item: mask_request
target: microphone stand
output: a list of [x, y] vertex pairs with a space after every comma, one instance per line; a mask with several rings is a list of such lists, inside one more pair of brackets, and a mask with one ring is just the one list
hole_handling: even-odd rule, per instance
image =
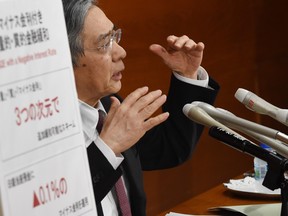
[[221, 128], [212, 126], [209, 130], [209, 135], [242, 152], [247, 153], [255, 157], [257, 157], [267, 162], [268, 166], [268, 170], [264, 179], [262, 185], [270, 189], [270, 190], [274, 190], [280, 188], [281, 190], [281, 203], [282, 201], [281, 210], [281, 216], [288, 216], [288, 160], [282, 156], [273, 152], [270, 152], [252, 143], [247, 140], [244, 140], [236, 135], [226, 131]]
[[[268, 170], [264, 178], [262, 185], [270, 189], [270, 190], [274, 190], [280, 188], [281, 192], [281, 204], [282, 202], [281, 209], [281, 216], [288, 216], [288, 160], [285, 158], [280, 159], [280, 164], [274, 160], [271, 160], [264, 157], [262, 157], [262, 159], [266, 161], [268, 165]], [[258, 154], [259, 157], [261, 160], [261, 157]]]
[[[288, 168], [288, 164], [287, 159], [284, 158], [281, 163], [280, 180], [277, 184], [275, 184], [276, 187], [281, 189], [281, 200], [282, 204], [281, 207], [281, 216], [288, 216], [288, 171], [287, 173]], [[274, 176], [276, 173], [273, 166], [270, 169], [269, 162], [267, 162], [268, 164], [268, 170], [263, 182], [263, 185], [268, 188], [271, 189], [266, 185], [270, 185], [273, 180]], [[268, 171], [271, 170], [271, 172]], [[272, 186], [274, 186], [273, 183]]]

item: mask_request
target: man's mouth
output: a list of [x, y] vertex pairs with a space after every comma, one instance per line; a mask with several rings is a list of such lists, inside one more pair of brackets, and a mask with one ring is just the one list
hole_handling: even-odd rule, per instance
[[122, 75], [121, 71], [118, 72], [113, 74], [112, 79], [116, 81], [120, 81], [122, 77]]

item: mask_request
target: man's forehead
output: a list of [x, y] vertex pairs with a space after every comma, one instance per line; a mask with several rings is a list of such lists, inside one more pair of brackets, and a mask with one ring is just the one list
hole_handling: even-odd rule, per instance
[[98, 37], [99, 36], [103, 37], [104, 36], [110, 33], [115, 28], [113, 23], [108, 19], [104, 13], [99, 7], [95, 6], [94, 6], [90, 8], [90, 9], [85, 20], [85, 27], [84, 32], [85, 30], [86, 34], [91, 34]]

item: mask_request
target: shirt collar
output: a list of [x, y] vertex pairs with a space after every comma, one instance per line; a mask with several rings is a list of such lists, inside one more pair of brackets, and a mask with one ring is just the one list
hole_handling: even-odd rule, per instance
[[79, 102], [79, 106], [82, 123], [82, 125], [85, 141], [86, 146], [89, 146], [96, 138], [98, 134], [96, 130], [96, 126], [98, 122], [99, 117], [98, 110], [99, 109], [105, 110], [101, 102], [99, 100], [99, 102], [96, 108], [95, 108], [80, 100], [78, 100]]

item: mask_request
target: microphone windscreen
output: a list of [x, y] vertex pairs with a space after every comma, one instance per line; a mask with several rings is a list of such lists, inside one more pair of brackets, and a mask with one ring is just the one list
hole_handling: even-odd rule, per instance
[[238, 88], [238, 89], [235, 94], [235, 98], [242, 103], [244, 100], [246, 96], [249, 92], [248, 90], [242, 88]]

